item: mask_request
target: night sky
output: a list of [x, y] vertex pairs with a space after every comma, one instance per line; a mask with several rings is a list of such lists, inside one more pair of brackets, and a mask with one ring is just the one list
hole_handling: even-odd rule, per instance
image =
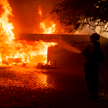
[[[12, 22], [14, 26], [14, 30], [12, 31], [16, 34], [23, 33], [37, 33], [41, 31], [40, 27], [39, 26], [40, 22], [42, 22], [44, 17], [48, 16], [47, 17], [47, 18], [44, 19], [48, 21], [47, 22], [51, 20], [52, 21], [55, 23], [56, 23], [57, 26], [55, 26], [59, 28], [60, 26], [59, 21], [56, 20], [51, 18], [51, 16], [49, 14], [50, 10], [54, 7], [54, 5], [60, 2], [61, 1], [63, 0], [56, 0], [58, 1], [52, 0], [54, 1], [50, 0], [8, 0], [11, 7], [13, 11], [12, 10], [12, 14], [15, 16], [11, 18], [10, 21], [11, 22]], [[38, 9], [39, 5], [41, 5], [42, 11], [43, 13], [41, 18], [38, 13]]]

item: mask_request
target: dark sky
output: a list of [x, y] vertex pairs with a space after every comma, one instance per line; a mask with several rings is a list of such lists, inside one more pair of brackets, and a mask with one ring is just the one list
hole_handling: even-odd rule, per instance
[[[60, 22], [53, 19], [51, 19], [50, 15], [48, 15], [50, 10], [54, 7], [54, 5], [60, 2], [61, 1], [63, 0], [56, 0], [58, 1], [52, 0], [54, 1], [50, 0], [9, 0], [9, 3], [12, 8], [13, 11], [12, 12], [14, 16], [14, 17], [11, 18], [11, 21], [14, 25], [14, 33], [33, 33], [40, 32], [41, 30], [39, 26], [40, 22], [44, 20], [41, 20], [46, 16], [48, 17], [45, 19], [49, 21], [52, 20], [50, 21], [54, 20], [56, 24], [57, 23]], [[40, 4], [42, 9], [43, 15], [41, 18], [38, 13], [38, 8]], [[57, 28], [59, 25], [60, 24], [57, 24]]]

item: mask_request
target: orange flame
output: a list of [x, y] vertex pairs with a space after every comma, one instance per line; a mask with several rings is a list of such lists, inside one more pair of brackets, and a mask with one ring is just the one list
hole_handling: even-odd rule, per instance
[[32, 64], [37, 65], [38, 63], [42, 63], [46, 64], [47, 62], [47, 50], [49, 46], [52, 46], [56, 44], [54, 43], [45, 42], [41, 41], [29, 42], [22, 40], [23, 41], [19, 40], [20, 41], [16, 40], [18, 41], [14, 41], [13, 45], [11, 45], [15, 47], [12, 47], [11, 51], [12, 51], [8, 56], [7, 54], [6, 59], [11, 65], [17, 63], [28, 63], [34, 65]]
[[0, 22], [0, 24], [2, 28], [0, 28], [1, 32], [0, 33], [1, 36], [3, 34], [5, 36], [2, 37], [2, 41], [6, 41], [4, 42], [8, 43], [14, 39], [14, 35], [12, 31], [13, 27], [14, 28], [12, 23], [9, 23], [8, 15], [9, 17], [9, 15], [13, 16], [11, 12], [12, 12], [12, 10], [7, 0], [1, 0], [0, 3], [1, 6], [2, 4], [2, 9], [3, 7], [4, 11], [1, 15]]
[[0, 12], [1, 16], [0, 14], [0, 32], [1, 40], [0, 40], [2, 43], [0, 45], [0, 65], [9, 65], [25, 63], [35, 64], [36, 66], [36, 64], [41, 62], [42, 63], [47, 63], [47, 50], [49, 46], [57, 45], [55, 44], [57, 43], [52, 43], [40, 41], [36, 42], [38, 41], [29, 42], [24, 40], [12, 40], [15, 39], [14, 34], [12, 31], [13, 27], [14, 28], [12, 23], [9, 23], [9, 19], [8, 16], [11, 15], [12, 17], [12, 10], [7, 0], [1, 0], [0, 3], [0, 4], [2, 7], [3, 11]]
[[39, 15], [42, 16], [41, 6], [39, 6], [38, 11]]
[[[50, 20], [51, 26], [52, 27], [46, 27], [45, 20], [44, 22], [40, 22], [40, 28], [44, 29], [43, 30], [43, 34], [53, 34], [54, 33], [56, 29], [55, 28], [56, 24], [51, 21]], [[38, 11], [39, 14], [42, 18], [42, 13], [41, 6], [39, 6]]]
[[55, 31], [55, 27], [57, 25], [52, 22], [51, 23], [51, 27], [49, 27], [47, 28], [45, 24], [45, 22], [41, 22], [40, 25], [40, 29], [41, 27], [44, 31], [43, 30], [43, 34], [53, 34]]

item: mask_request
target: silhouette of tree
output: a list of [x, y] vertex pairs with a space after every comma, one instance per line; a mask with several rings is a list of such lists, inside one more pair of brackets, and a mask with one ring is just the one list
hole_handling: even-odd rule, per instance
[[93, 29], [94, 29], [98, 26], [100, 26], [102, 32], [106, 31], [108, 32], [107, 24], [108, 18], [108, 0], [65, 0], [60, 3], [56, 4], [54, 8], [51, 12], [51, 14], [52, 14], [56, 13], [61, 24], [66, 25], [64, 26], [69, 27], [69, 32], [70, 32], [74, 31], [78, 29], [82, 29], [88, 25]]

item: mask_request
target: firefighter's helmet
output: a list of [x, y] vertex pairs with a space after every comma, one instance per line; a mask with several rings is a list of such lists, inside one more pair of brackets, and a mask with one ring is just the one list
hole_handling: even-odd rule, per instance
[[100, 39], [100, 35], [96, 33], [94, 33], [89, 37], [93, 40], [99, 40]]

